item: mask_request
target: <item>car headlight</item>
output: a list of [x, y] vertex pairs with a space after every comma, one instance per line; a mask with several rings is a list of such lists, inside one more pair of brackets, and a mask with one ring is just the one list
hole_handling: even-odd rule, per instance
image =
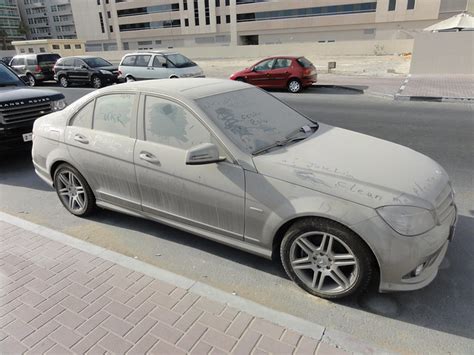
[[63, 109], [67, 106], [65, 99], [59, 99], [61, 100], [52, 101], [52, 111], [59, 111]]
[[107, 70], [100, 70], [100, 73], [106, 75], [112, 75], [112, 72], [111, 72]]
[[411, 206], [386, 206], [376, 209], [376, 210], [380, 217], [392, 228], [399, 234], [407, 236], [413, 236], [425, 233], [435, 227], [436, 223], [433, 213], [429, 210], [423, 208]]

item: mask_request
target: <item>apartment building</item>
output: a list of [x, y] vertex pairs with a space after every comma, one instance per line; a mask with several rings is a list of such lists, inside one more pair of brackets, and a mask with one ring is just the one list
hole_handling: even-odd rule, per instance
[[17, 5], [16, 0], [0, 0], [0, 50], [11, 49], [11, 41], [25, 39], [25, 34], [23, 33], [19, 11]]
[[72, 39], [76, 38], [76, 33], [70, 0], [17, 0], [22, 19], [28, 28], [28, 39], [36, 40], [37, 39]]
[[414, 34], [426, 27], [458, 12], [466, 10], [474, 0], [71, 0], [78, 38], [85, 40], [87, 51], [140, 49], [195, 46], [275, 44], [301, 42], [329, 42], [355, 40], [392, 39], [413, 38]]

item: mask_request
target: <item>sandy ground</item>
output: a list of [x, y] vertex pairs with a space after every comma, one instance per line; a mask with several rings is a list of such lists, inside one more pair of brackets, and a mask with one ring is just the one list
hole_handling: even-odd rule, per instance
[[[328, 73], [328, 62], [332, 61], [336, 61], [336, 69], [330, 71], [330, 73], [342, 75], [367, 76], [374, 77], [396, 77], [408, 74], [410, 66], [411, 57], [397, 56], [393, 55], [389, 56], [315, 56], [307, 56], [316, 66], [319, 73]], [[201, 66], [208, 77], [226, 78], [236, 71], [246, 68], [259, 61], [262, 58], [238, 59], [239, 58], [225, 59], [196, 59], [195, 61]]]

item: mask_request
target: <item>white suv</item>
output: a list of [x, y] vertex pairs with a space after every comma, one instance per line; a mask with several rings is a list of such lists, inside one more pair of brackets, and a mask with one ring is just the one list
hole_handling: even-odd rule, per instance
[[195, 63], [181, 54], [174, 52], [151, 51], [126, 54], [123, 58], [119, 66], [119, 77], [127, 81], [131, 81], [151, 79], [175, 78], [198, 77], [205, 77], [201, 68]]

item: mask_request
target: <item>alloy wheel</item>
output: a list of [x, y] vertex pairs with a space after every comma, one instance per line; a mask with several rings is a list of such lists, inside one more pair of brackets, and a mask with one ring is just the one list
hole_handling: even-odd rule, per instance
[[87, 195], [84, 187], [79, 179], [72, 171], [68, 170], [63, 170], [58, 173], [56, 182], [57, 186], [56, 186], [59, 196], [63, 202], [63, 203], [71, 212], [76, 213], [80, 213], [87, 209], [88, 201]]
[[62, 87], [66, 87], [65, 88], [69, 86], [69, 83], [66, 77], [64, 76], [63, 75], [60, 79], [60, 83]]
[[95, 78], [94, 76], [92, 83], [93, 81], [93, 87], [98, 89], [102, 87], [102, 82], [100, 78], [96, 76]]
[[295, 93], [299, 92], [301, 88], [301, 84], [296, 80], [292, 80], [289, 84], [288, 86], [289, 90], [293, 93]]
[[30, 74], [29, 76], [28, 74], [28, 79], [30, 86], [35, 86], [36, 84], [36, 80], [34, 76]]
[[355, 285], [359, 274], [359, 268], [358, 261], [350, 247], [339, 238], [329, 233], [319, 232], [306, 232], [295, 239], [291, 246], [289, 255], [291, 267], [296, 275], [307, 287], [320, 294], [333, 295], [345, 292]]

